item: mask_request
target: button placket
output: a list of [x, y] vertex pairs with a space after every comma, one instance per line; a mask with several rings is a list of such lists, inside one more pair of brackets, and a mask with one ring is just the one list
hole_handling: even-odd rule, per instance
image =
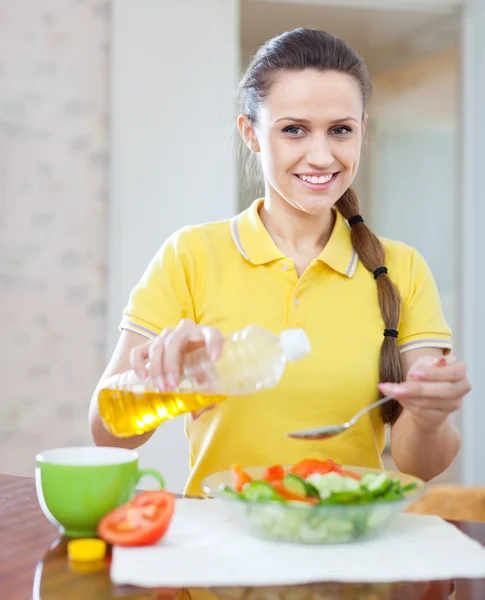
[[300, 277], [293, 291], [290, 307], [290, 327], [300, 327], [304, 328], [306, 323], [306, 307], [305, 303], [306, 301], [305, 294], [308, 292], [311, 285], [312, 278], [309, 272], [305, 272]]

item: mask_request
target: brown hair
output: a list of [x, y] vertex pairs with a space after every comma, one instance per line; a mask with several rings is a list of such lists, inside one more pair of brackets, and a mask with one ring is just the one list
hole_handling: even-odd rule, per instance
[[[258, 108], [270, 89], [274, 73], [280, 71], [301, 71], [307, 69], [314, 69], [320, 71], [335, 71], [348, 74], [355, 78], [361, 88], [364, 110], [372, 91], [372, 86], [367, 68], [356, 52], [342, 40], [326, 32], [312, 29], [299, 28], [281, 35], [266, 42], [256, 54], [242, 79], [240, 86], [240, 99], [243, 112], [253, 124], [257, 122]], [[385, 265], [385, 251], [380, 241], [364, 222], [360, 221], [353, 224], [351, 228], [351, 241], [361, 263], [372, 273], [380, 267]], [[378, 300], [385, 330], [397, 330], [400, 318], [402, 301], [398, 290], [385, 271], [376, 278]], [[384, 335], [380, 354], [379, 367], [379, 382], [403, 382], [403, 371], [397, 338]], [[336, 203], [336, 207], [346, 220], [360, 213], [359, 202], [356, 194], [350, 187]], [[384, 423], [395, 423], [402, 409], [397, 401], [391, 401], [380, 407]]]

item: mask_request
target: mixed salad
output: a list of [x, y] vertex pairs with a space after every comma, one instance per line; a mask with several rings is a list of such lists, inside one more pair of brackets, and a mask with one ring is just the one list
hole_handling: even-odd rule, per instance
[[[281, 465], [274, 465], [265, 469], [260, 478], [254, 478], [239, 465], [232, 466], [232, 485], [223, 484], [219, 490], [219, 495], [231, 499], [239, 500], [252, 529], [266, 537], [309, 543], [322, 543], [346, 541], [368, 535], [389, 519], [394, 511], [392, 505], [405, 498], [406, 494], [417, 487], [416, 483], [403, 485], [398, 477], [392, 478], [385, 472], [359, 474], [345, 469], [331, 459], [324, 461], [313, 459], [306, 459], [288, 468]], [[98, 535], [108, 543], [124, 546], [150, 545], [161, 539], [167, 531], [173, 518], [175, 503], [174, 495], [164, 490], [140, 492], [130, 501], [106, 514], [101, 520], [98, 527]], [[311, 510], [294, 510], [305, 507]]]
[[306, 459], [289, 468], [277, 465], [267, 468], [261, 476], [253, 479], [247, 471], [235, 464], [232, 468], [232, 485], [223, 484], [219, 489], [219, 496], [237, 501], [230, 504], [254, 534], [267, 538], [302, 543], [342, 543], [374, 535], [402, 510], [407, 494], [418, 487], [416, 483], [403, 485], [398, 477], [393, 478], [385, 472], [369, 472], [362, 475], [345, 469], [331, 459], [325, 461]]
[[402, 485], [398, 477], [392, 478], [385, 472], [365, 474], [361, 476], [354, 472], [345, 470], [331, 459], [324, 461], [313, 459], [306, 459], [286, 470], [282, 465], [275, 465], [267, 468], [262, 477], [255, 480], [240, 466], [232, 465], [232, 486], [223, 483], [219, 491], [225, 497], [254, 502], [300, 502], [314, 505], [361, 504], [379, 501], [391, 501], [403, 499], [405, 494], [415, 489], [416, 483]]

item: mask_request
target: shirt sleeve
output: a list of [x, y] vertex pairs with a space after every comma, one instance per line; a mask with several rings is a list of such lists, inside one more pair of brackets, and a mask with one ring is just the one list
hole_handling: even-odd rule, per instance
[[399, 347], [401, 352], [428, 347], [443, 348], [446, 355], [452, 350], [451, 331], [445, 319], [439, 294], [435, 281], [426, 261], [414, 248], [411, 253], [410, 268], [410, 284], [408, 296], [403, 299], [403, 306], [399, 331]]
[[176, 326], [180, 320], [185, 318], [194, 319], [193, 305], [190, 290], [191, 254], [186, 242], [186, 230], [182, 230], [170, 236], [150, 262], [140, 280], [131, 293], [120, 324], [120, 330], [126, 329], [143, 335], [150, 339], [160, 334], [163, 329]]

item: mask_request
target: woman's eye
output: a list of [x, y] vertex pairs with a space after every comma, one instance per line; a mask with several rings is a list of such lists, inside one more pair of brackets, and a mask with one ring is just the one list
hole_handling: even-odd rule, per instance
[[339, 126], [333, 129], [333, 133], [334, 133], [339, 136], [340, 135], [344, 135], [344, 134], [352, 132], [352, 128], [348, 126]]
[[301, 127], [295, 126], [294, 125], [292, 126], [284, 127], [283, 132], [288, 133], [295, 136], [298, 135], [300, 135], [303, 131]]

